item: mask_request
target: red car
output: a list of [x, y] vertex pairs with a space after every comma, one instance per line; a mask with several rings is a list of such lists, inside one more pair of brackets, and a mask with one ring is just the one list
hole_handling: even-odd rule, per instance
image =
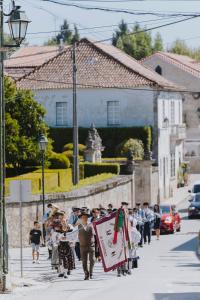
[[181, 228], [181, 219], [179, 214], [177, 210], [175, 205], [172, 205], [168, 204], [170, 205], [161, 205], [160, 208], [162, 213], [161, 218], [161, 232], [166, 233], [174, 233], [175, 231], [180, 232]]

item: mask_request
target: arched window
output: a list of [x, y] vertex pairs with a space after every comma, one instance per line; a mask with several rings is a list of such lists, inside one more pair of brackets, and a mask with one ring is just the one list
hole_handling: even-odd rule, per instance
[[161, 75], [162, 75], [162, 69], [159, 65], [155, 68], [155, 72], [156, 72]]

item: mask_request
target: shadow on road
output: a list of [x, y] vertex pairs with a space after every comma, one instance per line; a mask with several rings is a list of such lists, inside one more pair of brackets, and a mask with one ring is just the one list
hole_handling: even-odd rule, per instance
[[154, 296], [155, 300], [199, 300], [200, 298], [200, 293], [190, 292], [192, 293], [164, 293], [154, 294]]
[[196, 252], [197, 244], [197, 237], [195, 237], [186, 242], [170, 250], [173, 251], [191, 251]]

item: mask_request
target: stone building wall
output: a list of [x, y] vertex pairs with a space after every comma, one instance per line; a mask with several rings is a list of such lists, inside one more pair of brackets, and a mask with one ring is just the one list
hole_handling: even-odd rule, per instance
[[[73, 206], [80, 207], [86, 206], [91, 209], [99, 206], [99, 204], [107, 208], [108, 204], [111, 203], [117, 208], [120, 207], [121, 201], [128, 201], [131, 206], [135, 206], [134, 176], [126, 176], [121, 175], [97, 184], [93, 186], [86, 187], [66, 193], [54, 194], [46, 195], [46, 204], [50, 203], [54, 203], [67, 212], [67, 215], [69, 215]], [[42, 202], [39, 196], [34, 196], [32, 200], [28, 202], [23, 202], [23, 222], [22, 226], [23, 234], [23, 245], [28, 247], [29, 232], [32, 227], [38, 213], [39, 221], [41, 221], [42, 217]], [[19, 208], [20, 206], [19, 202], [11, 203], [7, 198], [7, 205], [6, 210], [8, 229], [9, 239], [9, 243], [10, 247], [19, 247], [20, 243], [20, 239], [19, 235], [20, 231], [20, 212]]]

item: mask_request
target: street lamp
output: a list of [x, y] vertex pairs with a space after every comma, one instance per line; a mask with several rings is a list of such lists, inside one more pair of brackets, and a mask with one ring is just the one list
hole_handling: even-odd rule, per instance
[[17, 6], [11, 13], [7, 21], [10, 31], [12, 39], [16, 42], [16, 45], [20, 45], [24, 39], [25, 39], [28, 25], [30, 22], [25, 13], [25, 12], [20, 10], [20, 6]]
[[[3, 10], [3, 4], [4, 0], [0, 0], [0, 291], [4, 292], [6, 289], [6, 275], [8, 272], [8, 243], [6, 223], [5, 206], [5, 176], [6, 178], [5, 169], [6, 162], [5, 155], [5, 111], [4, 88], [4, 52], [8, 51], [7, 47], [8, 48], [13, 47], [19, 47], [21, 43], [25, 38], [28, 24], [30, 22], [25, 15], [25, 13], [21, 11], [19, 6], [15, 6], [14, 0], [11, 0], [12, 4], [12, 9], [9, 14], [5, 14]], [[11, 35], [16, 44], [14, 45], [4, 45], [4, 16], [10, 17], [7, 22], [11, 31]]]
[[[45, 153], [48, 145], [48, 141], [47, 137], [43, 134], [42, 134], [39, 139], [39, 144], [38, 142], [39, 149], [41, 153], [42, 167], [42, 195], [43, 211], [43, 218], [45, 214], [45, 188], [44, 173], [45, 157]], [[43, 221], [43, 234], [44, 244], [45, 242], [45, 226]]]

